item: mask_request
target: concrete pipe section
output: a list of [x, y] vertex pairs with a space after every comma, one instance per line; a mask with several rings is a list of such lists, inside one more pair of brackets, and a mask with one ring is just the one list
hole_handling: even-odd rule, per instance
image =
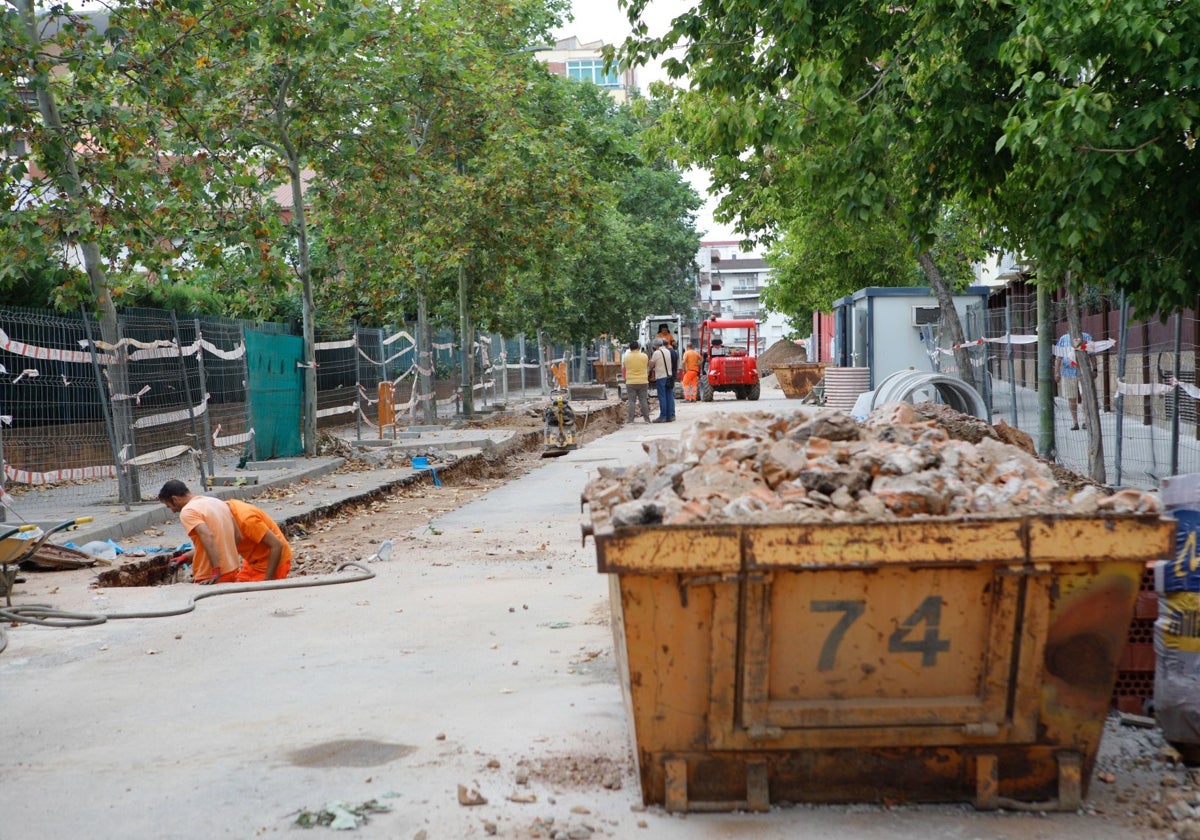
[[987, 408], [980, 393], [960, 378], [940, 373], [903, 370], [890, 375], [874, 390], [870, 405], [871, 409], [893, 402], [912, 402], [915, 394], [925, 392], [931, 399], [935, 392], [943, 403], [960, 412], [987, 419]]

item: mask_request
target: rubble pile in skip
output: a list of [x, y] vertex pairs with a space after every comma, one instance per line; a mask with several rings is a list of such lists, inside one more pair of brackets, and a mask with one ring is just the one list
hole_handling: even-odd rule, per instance
[[1087, 515], [1158, 513], [1161, 508], [1157, 495], [1129, 489], [1113, 494], [1091, 485], [1072, 493], [1059, 484], [1049, 466], [1018, 446], [988, 438], [973, 443], [952, 438], [939, 422], [921, 418], [910, 405], [899, 403], [877, 409], [862, 425], [838, 410], [808, 407], [782, 414], [759, 412], [706, 418], [684, 429], [678, 439], [644, 443], [649, 461], [627, 469], [602, 468], [583, 491], [594, 521], [609, 519], [613, 527], [656, 524], [769, 523], [904, 519], [919, 516], [999, 516], [1044, 513]]

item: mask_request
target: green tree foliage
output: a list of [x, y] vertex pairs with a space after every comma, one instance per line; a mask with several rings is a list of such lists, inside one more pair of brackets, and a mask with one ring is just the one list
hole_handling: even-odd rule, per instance
[[837, 217], [831, 218], [819, 209], [792, 218], [782, 237], [770, 250], [767, 259], [774, 269], [773, 282], [763, 290], [762, 299], [766, 306], [787, 315], [798, 323], [803, 323], [814, 312], [830, 312], [834, 301], [865, 287], [919, 285], [921, 280], [918, 268], [903, 244], [903, 231], [878, 225], [863, 226]]
[[[0, 288], [54, 291], [60, 307], [95, 299], [271, 318], [302, 312], [306, 329], [353, 318], [376, 323], [412, 316], [419, 292], [446, 321], [457, 313], [456, 280], [463, 271], [473, 318], [491, 329], [545, 328], [554, 338], [573, 339], [626, 329], [648, 309], [684, 309], [691, 299], [697, 195], [643, 136], [657, 116], [653, 105], [617, 108], [600, 89], [552, 77], [530, 54], [529, 44], [543, 43], [566, 7], [564, 0], [513, 0], [406, 2], [187, 0], [183, 3], [137, 0], [42, 27], [36, 40], [16, 10], [5, 13], [0, 58], [7, 70], [0, 91], [7, 145], [19, 138], [33, 146], [34, 156], [5, 159]], [[28, 101], [29, 91], [41, 88], [58, 95], [62, 124], [56, 132]], [[89, 286], [78, 254], [85, 239], [95, 244], [106, 287]], [[77, 167], [79, 190], [58, 188], [66, 161]]]
[[[1017, 2], [882, 4], [773, 3], [766, 0], [703, 0], [677, 18], [664, 38], [649, 38], [644, 27], [625, 49], [626, 56], [668, 55], [666, 66], [680, 76], [687, 72], [694, 94], [680, 98], [685, 120], [695, 124], [705, 108], [713, 117], [694, 132], [707, 147], [722, 150], [714, 171], [733, 197], [754, 192], [769, 164], [788, 167], [792, 150], [828, 143], [840, 156], [826, 159], [839, 175], [835, 206], [849, 218], [867, 219], [897, 201], [918, 254], [928, 252], [946, 204], [958, 196], [994, 233], [997, 245], [1036, 258], [1043, 282], [1093, 283], [1107, 276], [1143, 310], [1169, 310], [1194, 303], [1200, 240], [1195, 220], [1198, 170], [1194, 142], [1200, 63], [1192, 54], [1200, 28], [1200, 3], [1119, 2], [1114, 4]], [[623, 3], [635, 23], [648, 0]], [[806, 167], [806, 182], [828, 171]]]
[[557, 292], [540, 311], [554, 336], [568, 340], [585, 338], [599, 333], [629, 337], [636, 324], [650, 312], [688, 312], [694, 304], [695, 277], [694, 260], [700, 243], [694, 217], [702, 201], [680, 172], [659, 152], [651, 129], [660, 116], [662, 104], [640, 100], [619, 107], [595, 85], [568, 83], [578, 107], [577, 127], [578, 141], [586, 150], [596, 188], [610, 197], [599, 213], [580, 229], [580, 238], [570, 244], [560, 281], [551, 285]]

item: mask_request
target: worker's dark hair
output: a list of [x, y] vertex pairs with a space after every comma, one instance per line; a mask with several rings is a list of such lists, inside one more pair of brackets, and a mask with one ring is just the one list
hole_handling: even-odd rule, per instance
[[640, 348], [639, 342], [636, 340], [634, 340], [629, 342], [628, 348], [631, 350], [639, 350]]
[[181, 480], [173, 479], [166, 482], [160, 490], [157, 497], [159, 501], [163, 501], [177, 497], [181, 497], [191, 495], [188, 488]]
[[665, 329], [669, 331], [669, 324], [665, 323], [661, 323], [659, 327], [660, 331]]

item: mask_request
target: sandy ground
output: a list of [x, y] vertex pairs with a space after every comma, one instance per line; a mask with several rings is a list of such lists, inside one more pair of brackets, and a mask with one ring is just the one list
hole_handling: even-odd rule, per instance
[[[1088, 806], [1078, 814], [979, 813], [967, 806], [883, 807], [874, 805], [773, 807], [770, 813], [674, 816], [640, 804], [608, 618], [608, 583], [595, 569], [594, 547], [580, 544], [579, 490], [600, 464], [633, 463], [647, 439], [679, 433], [679, 425], [635, 425], [585, 439], [585, 447], [561, 459], [519, 456], [496, 475], [467, 476], [438, 488], [426, 484], [323, 522], [295, 541], [298, 555], [316, 567], [367, 556], [386, 536], [396, 544], [390, 561], [369, 563], [377, 577], [366, 582], [209, 598], [185, 616], [66, 629], [13, 628], [8, 651], [0, 656], [0, 707], [6, 719], [0, 790], [0, 837], [179, 838], [298, 836], [297, 820], [318, 819], [336, 801], [365, 812], [353, 836], [388, 838], [822, 838], [931, 840], [1167, 837], [1166, 823], [1155, 819], [1166, 793], [1191, 789], [1187, 773], [1165, 762], [1156, 732], [1110, 724], [1098, 768], [1108, 779], [1094, 782]], [[23, 598], [86, 611], [143, 611], [176, 607], [198, 586], [91, 590], [87, 571], [36, 576]], [[706, 412], [765, 408], [779, 393], [766, 390], [760, 406], [728, 401], [679, 408], [681, 420]], [[172, 543], [180, 535], [170, 526], [129, 543]], [[345, 472], [331, 481], [364, 481], [363, 476]]]

